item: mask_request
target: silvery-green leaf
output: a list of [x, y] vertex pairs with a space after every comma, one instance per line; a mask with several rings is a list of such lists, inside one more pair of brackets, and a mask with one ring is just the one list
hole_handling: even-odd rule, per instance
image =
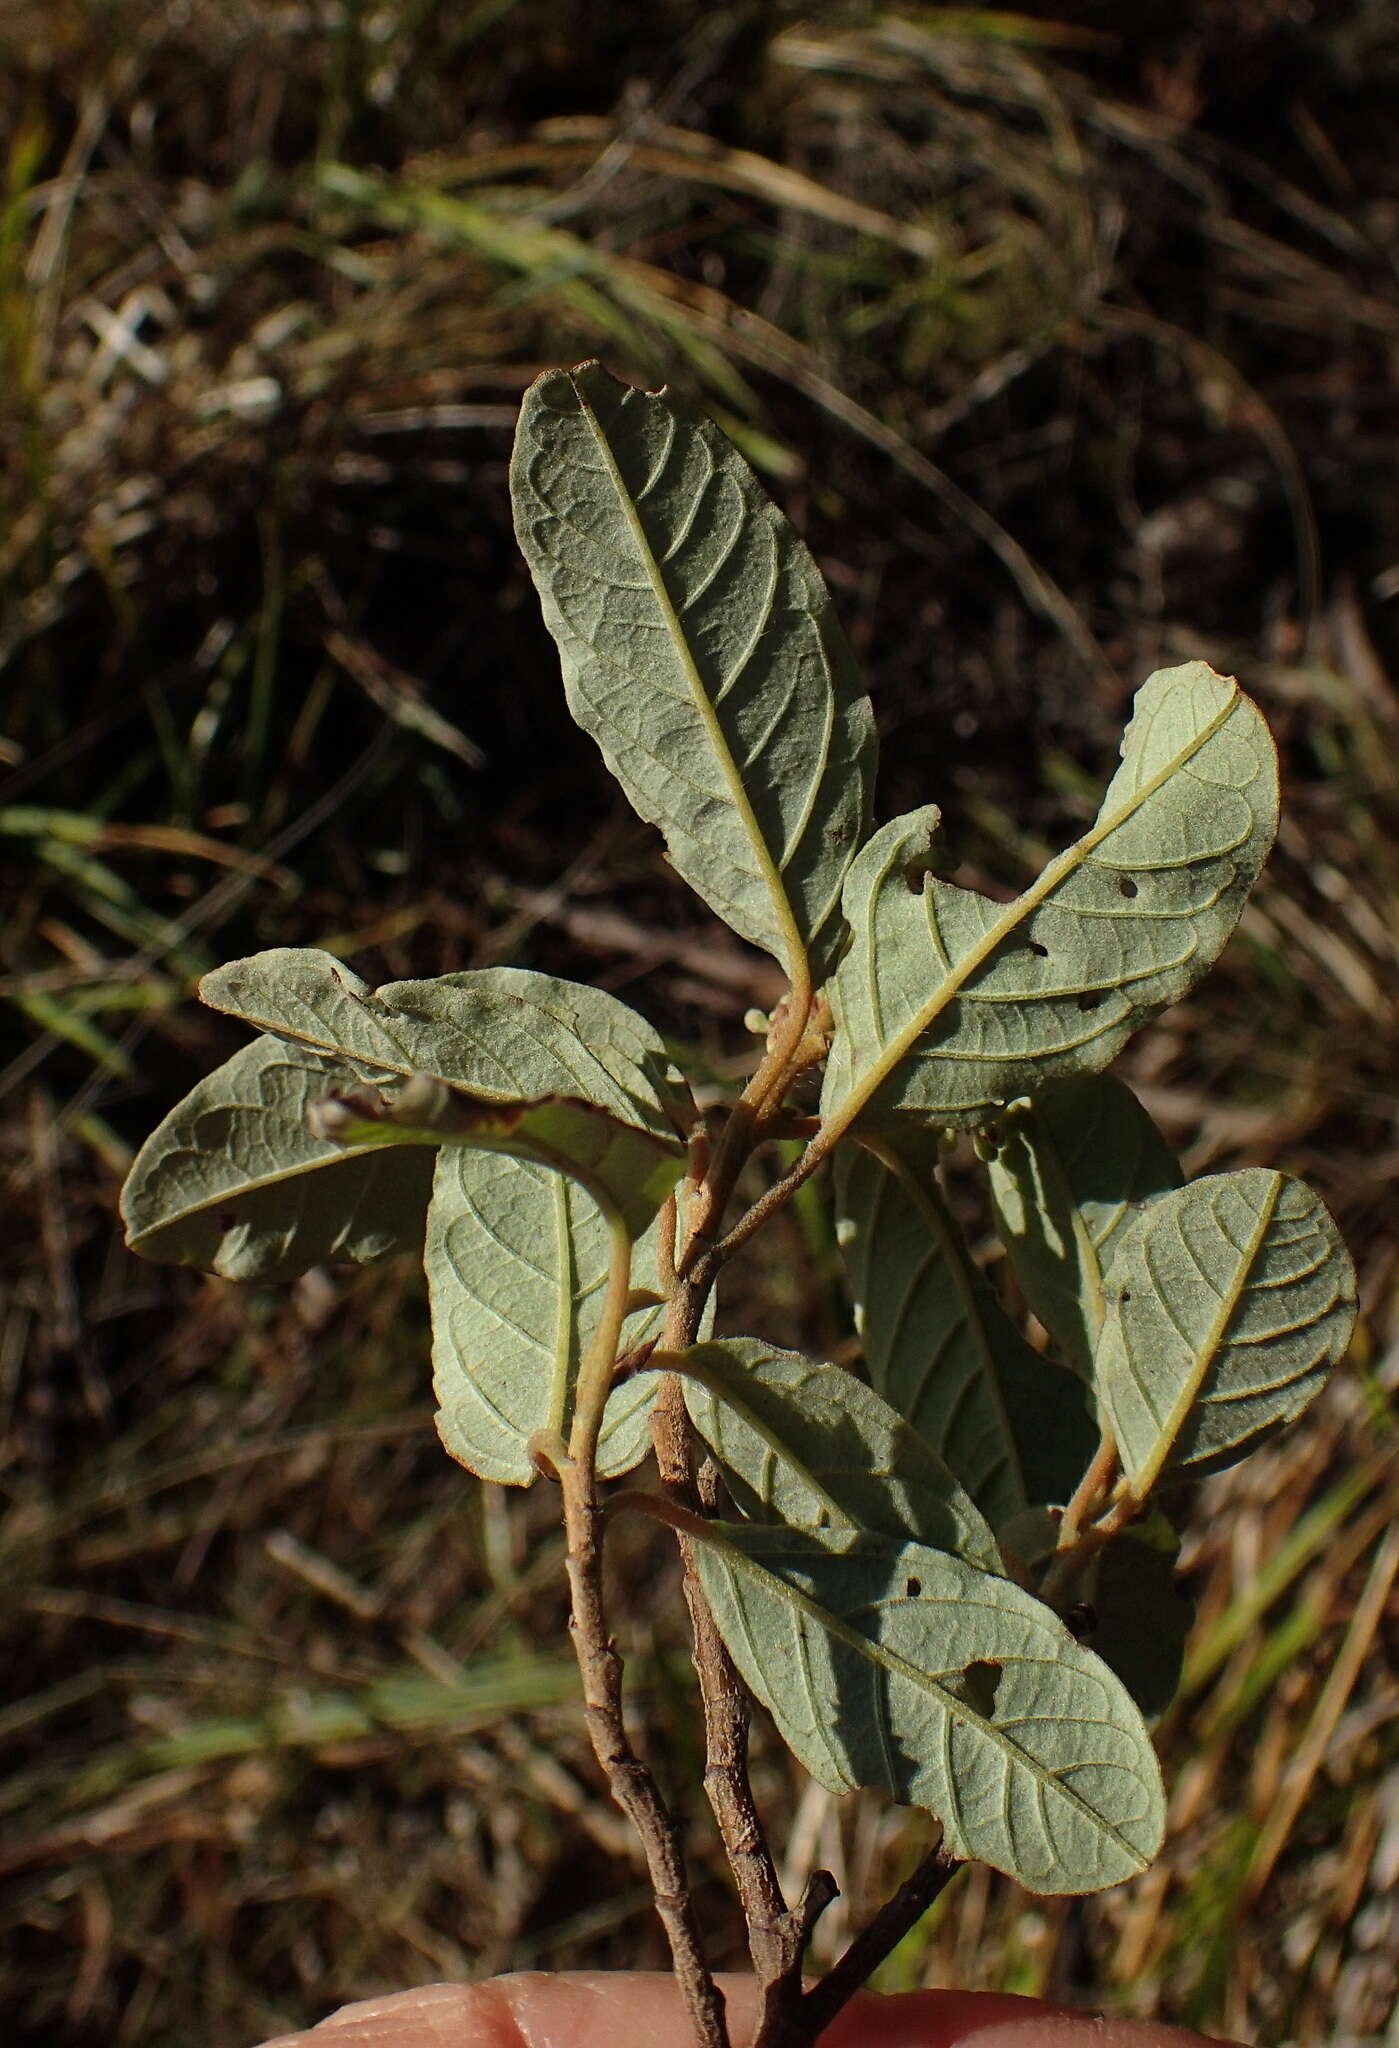
[[659, 1137], [674, 1140], [677, 1082], [660, 1035], [618, 999], [587, 986], [511, 967], [476, 970], [371, 988], [332, 956], [319, 950], [280, 948], [235, 961], [201, 979], [200, 999], [261, 1029], [339, 1057], [360, 1070], [368, 1085], [425, 1074], [490, 1102], [510, 1103], [552, 1096], [575, 1097]]
[[1164, 1801], [1156, 1759], [1140, 1714], [1114, 1674], [1075, 1641], [1051, 1610], [1013, 1584], [925, 1546], [868, 1534], [712, 1524], [697, 1561], [715, 1618], [738, 1668], [808, 1772], [836, 1792], [868, 1786], [937, 1814], [953, 1855], [983, 1860], [1036, 1892], [1073, 1893], [1097, 1890], [1139, 1874], [1153, 1860], [1163, 1835]]
[[469, 1095], [429, 1076], [415, 1075], [381, 1093], [361, 1086], [329, 1095], [312, 1108], [308, 1121], [314, 1134], [348, 1146], [447, 1146], [492, 1151], [531, 1161], [578, 1179], [596, 1200], [621, 1214], [634, 1238], [643, 1234], [680, 1177], [685, 1159], [674, 1139], [662, 1138], [617, 1119], [611, 1112], [574, 1098], [548, 1097], [531, 1101], [500, 1103]]
[[[432, 1315], [434, 1379], [440, 1437], [451, 1455], [480, 1476], [509, 1484], [527, 1484], [537, 1476], [528, 1451], [530, 1437], [552, 1429], [567, 1436], [578, 1367], [596, 1325], [609, 1262], [609, 1231], [598, 1206], [576, 1181], [538, 1165], [460, 1145], [440, 1151], [424, 1256]], [[648, 1416], [658, 1376], [641, 1372], [611, 1395], [599, 1447], [599, 1469], [608, 1476], [627, 1469], [646, 1454]], [[664, 1310], [653, 1304], [633, 1313], [624, 1325], [623, 1351], [659, 1334]], [[655, 1285], [654, 1229], [634, 1250], [633, 1281], [640, 1287]]]
[[916, 812], [876, 832], [852, 864], [843, 894], [852, 940], [832, 985], [836, 1030], [822, 1097], [823, 1117], [886, 1128], [910, 1110], [943, 1126], [972, 1126], [1055, 1075], [1102, 1069], [1142, 1023], [1189, 990], [1223, 949], [1273, 840], [1278, 804], [1275, 748], [1260, 713], [1235, 684], [1197, 662], [1154, 674], [1138, 694], [1117, 771], [1092, 830], [1052, 862], [1018, 899], [1005, 905], [941, 879], [929, 866], [936, 811]]
[[743, 1512], [801, 1527], [848, 1527], [908, 1538], [955, 1553], [994, 1573], [1003, 1570], [991, 1529], [941, 1459], [881, 1397], [840, 1366], [818, 1363], [748, 1338], [697, 1345], [665, 1362], [684, 1376], [687, 1404], [696, 1427], [716, 1456]]
[[574, 1174], [621, 1210], [636, 1235], [643, 1231], [682, 1171], [684, 1154], [669, 1112], [677, 1109], [673, 1072], [659, 1037], [625, 1005], [599, 991], [520, 970], [497, 969], [387, 985], [374, 992], [328, 953], [278, 948], [232, 964], [203, 979], [202, 999], [297, 1044], [334, 1055], [361, 1076], [356, 1086], [329, 1091], [313, 1115], [317, 1135], [355, 1146], [458, 1143], [511, 1152]]
[[1143, 1498], [1167, 1469], [1229, 1464], [1306, 1407], [1346, 1349], [1355, 1318], [1356, 1286], [1352, 1262], [1323, 1203], [1305, 1184], [1275, 1171], [1255, 1168], [1204, 1178], [1149, 1203], [1125, 1233], [1113, 1258], [1104, 1324], [1094, 1363], [1094, 1377], [1135, 1495]]
[[1012, 1104], [996, 1124], [997, 1144], [988, 1167], [997, 1227], [1028, 1303], [1044, 1325], [1067, 1364], [1087, 1379], [1104, 1314], [1103, 1281], [1120, 1237], [1146, 1199], [1181, 1186], [1180, 1163], [1133, 1092], [1113, 1075], [1081, 1075], [1048, 1084], [1030, 1100]]
[[839, 889], [847, 866], [866, 831], [875, 752], [873, 721], [819, 573], [805, 547], [719, 430], [677, 397], [630, 389], [592, 363], [539, 378], [524, 398], [511, 470], [517, 533], [560, 653], [569, 708], [597, 744], [636, 810], [663, 831], [673, 865], [722, 918], [799, 978], [809, 958], [813, 982], [821, 982], [844, 938]]
[[997, 1530], [1028, 1505], [1067, 1502], [1096, 1448], [1097, 1436], [1080, 1382], [1025, 1343], [969, 1253], [937, 1185], [937, 1135], [909, 1126], [876, 1153], [849, 1143], [838, 1149], [836, 1161], [837, 1236], [846, 1262], [868, 1375], [874, 1388], [932, 1446]]
[[432, 1178], [432, 1155], [414, 1150], [348, 1149], [311, 1136], [307, 1112], [328, 1090], [353, 1083], [355, 1077], [342, 1061], [265, 1035], [243, 1048], [201, 1082], [171, 1111], [141, 1147], [122, 1191], [121, 1208], [131, 1249], [156, 1261], [194, 1266], [237, 1281], [288, 1279], [323, 1261], [369, 1262], [394, 1251], [421, 1249]]

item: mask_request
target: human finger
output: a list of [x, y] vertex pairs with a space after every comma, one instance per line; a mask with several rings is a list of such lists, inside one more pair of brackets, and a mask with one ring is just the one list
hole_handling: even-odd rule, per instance
[[[264, 2044], [264, 2048], [631, 2048], [689, 2048], [692, 2037], [675, 1981], [669, 1975], [636, 1973], [518, 1974], [472, 1986], [436, 1985], [348, 2006], [310, 2031]], [[882, 1997], [866, 1993], [852, 2002], [822, 2038], [821, 2048], [1200, 2048], [1203, 2036], [1150, 2023], [1071, 2014], [1034, 2000], [996, 1994], [932, 1991]], [[754, 1988], [750, 1977], [721, 1978], [734, 2040], [745, 2041], [754, 2016]]]

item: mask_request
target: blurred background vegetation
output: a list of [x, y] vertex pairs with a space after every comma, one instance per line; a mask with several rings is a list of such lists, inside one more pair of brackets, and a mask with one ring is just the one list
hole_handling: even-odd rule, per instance
[[[529, 0], [5, 0], [0, 15], [0, 1633], [0, 2010], [7, 2043], [239, 2048], [346, 1998], [444, 1975], [663, 1960], [637, 1864], [588, 1760], [563, 1633], [550, 1503], [467, 1481], [432, 1436], [421, 1277], [401, 1265], [253, 1291], [140, 1266], [121, 1247], [114, 1197], [134, 1144], [238, 1035], [190, 998], [202, 968], [268, 944], [325, 944], [373, 980], [509, 961], [598, 981], [652, 1014], [723, 1077], [742, 1066], [744, 1011], [772, 996], [771, 968], [705, 922], [564, 715], [556, 664], [511, 540], [505, 470], [518, 394], [539, 368], [597, 353], [620, 375], [692, 391], [741, 444], [817, 552], [865, 669], [886, 743], [880, 816], [938, 799], [972, 882], [1007, 884], [1091, 817], [1133, 689], [1154, 665], [1202, 655], [1260, 697], [1284, 750], [1287, 810], [1278, 852], [1221, 968], [1133, 1048], [1126, 1070], [1194, 1171], [1265, 1161], [1308, 1176], [1336, 1211], [1361, 1267], [1362, 1322], [1351, 1363], [1300, 1428], [1200, 1496], [1184, 1557], [1199, 1612], [1182, 1699], [1160, 1734], [1173, 1801], [1170, 1850], [1146, 1880], [1095, 1901], [1040, 1901], [971, 1870], [890, 1962], [884, 1981], [1007, 1987], [1289, 2043], [1388, 2040], [1399, 1941], [1392, 1396], [1398, 1374], [1399, 817], [1399, 16], [1389, 0], [1211, 0], [989, 8]], [[697, 1783], [692, 1708], [665, 1551], [631, 1535], [617, 1549], [632, 1668], [663, 1768], [688, 1813], [704, 1918], [728, 1964], [742, 1949]], [[924, 1822], [807, 1788], [760, 1728], [757, 1776], [792, 1878], [825, 1862], [847, 1895], [819, 1930], [824, 1960], [925, 1845]], [[783, 1217], [787, 1250], [736, 1281], [725, 1319], [820, 1348], [838, 1334], [838, 1283], [818, 1201]]]

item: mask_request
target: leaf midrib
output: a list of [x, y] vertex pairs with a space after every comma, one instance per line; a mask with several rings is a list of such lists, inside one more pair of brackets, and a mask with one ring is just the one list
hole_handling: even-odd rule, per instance
[[[785, 1465], [828, 1512], [833, 1527], [854, 1529], [860, 1526], [851, 1514], [843, 1509], [802, 1458], [796, 1454], [789, 1439], [783, 1439], [743, 1400], [735, 1385], [702, 1363], [687, 1357], [674, 1368], [701, 1384], [721, 1409], [727, 1408], [774, 1453], [778, 1467]], [[773, 1499], [760, 1488], [755, 1489], [766, 1507], [774, 1507]]]
[[815, 1624], [855, 1651], [935, 1698], [948, 1716], [978, 1730], [988, 1743], [1002, 1752], [1007, 1769], [1022, 1766], [1043, 1790], [1055, 1793], [1087, 1819], [1096, 1830], [1115, 1841], [1142, 1871], [1151, 1862], [1095, 1809], [1055, 1773], [1010, 1740], [993, 1723], [987, 1721], [907, 1660], [850, 1626], [819, 1603], [718, 1534], [716, 1525], [711, 1524], [706, 1539], [735, 1563], [737, 1568], [775, 1588], [780, 1596], [809, 1616]]
[[274, 1172], [241, 1179], [217, 1192], [192, 1201], [179, 1209], [163, 1210], [159, 1221], [141, 1230], [130, 1241], [134, 1249], [139, 1242], [222, 1204], [305, 1178], [308, 1174], [355, 1159], [386, 1157], [390, 1148], [382, 1143], [339, 1146], [319, 1157], [304, 1159]]
[[[1240, 1301], [1247, 1289], [1252, 1269], [1275, 1216], [1285, 1176], [1274, 1171], [1266, 1201], [1262, 1204], [1257, 1222], [1237, 1260], [1234, 1282], [1222, 1295], [1203, 1339], [1193, 1347], [1192, 1364], [1163, 1423], [1159, 1425], [1152, 1451], [1142, 1467], [1132, 1475], [1134, 1488], [1145, 1495], [1156, 1483], [1190, 1411], [1194, 1407]], [[1147, 1261], [1152, 1231], [1146, 1227], [1142, 1240], [1142, 1258]], [[1166, 1296], [1152, 1281], [1153, 1288], [1164, 1302]]]
[[759, 873], [776, 916], [784, 965], [795, 988], [809, 984], [810, 972], [803, 936], [778, 868], [760, 828], [715, 707], [709, 697], [634, 500], [618, 466], [598, 418], [575, 376], [569, 381], [610, 476], [621, 510], [705, 732], [726, 784], [732, 804], [759, 862]]
[[[931, 997], [888, 1043], [880, 1056], [852, 1086], [844, 1102], [826, 1118], [823, 1130], [832, 1141], [847, 1129], [970, 977], [1006, 939], [1029, 912], [1039, 907], [1067, 875], [1071, 875], [1103, 840], [1134, 816], [1144, 803], [1201, 750], [1234, 712], [1242, 695], [1235, 685], [1226, 703], [1202, 729], [1189, 746], [1173, 755], [1122, 807], [1106, 817], [1101, 814], [1086, 834], [1049, 863], [1027, 890], [1011, 902], [983, 935], [942, 978]], [[878, 980], [871, 969], [868, 983], [871, 1002], [878, 1008]]]

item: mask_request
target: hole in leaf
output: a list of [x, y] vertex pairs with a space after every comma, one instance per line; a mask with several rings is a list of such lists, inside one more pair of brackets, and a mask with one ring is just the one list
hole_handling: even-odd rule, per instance
[[1080, 1011], [1085, 1013], [1094, 1011], [1100, 1006], [1104, 998], [1100, 991], [1082, 991], [1077, 998], [1077, 1005]]
[[1132, 1295], [1130, 1290], [1124, 1289], [1119, 1296], [1119, 1304], [1124, 1306], [1130, 1303], [1132, 1299]]
[[1119, 893], [1126, 899], [1134, 899], [1139, 893], [1138, 884], [1127, 875], [1119, 875], [1118, 882]]
[[980, 1718], [990, 1720], [993, 1716], [997, 1692], [1002, 1678], [1002, 1666], [993, 1660], [975, 1660], [948, 1682], [948, 1690]]
[[1041, 958], [1047, 958], [1049, 949], [1044, 945], [1032, 939], [1027, 942], [1029, 952]]
[[909, 1577], [906, 1582], [905, 1593], [908, 1598], [915, 1599], [922, 1593], [921, 1580], [915, 1577]]

